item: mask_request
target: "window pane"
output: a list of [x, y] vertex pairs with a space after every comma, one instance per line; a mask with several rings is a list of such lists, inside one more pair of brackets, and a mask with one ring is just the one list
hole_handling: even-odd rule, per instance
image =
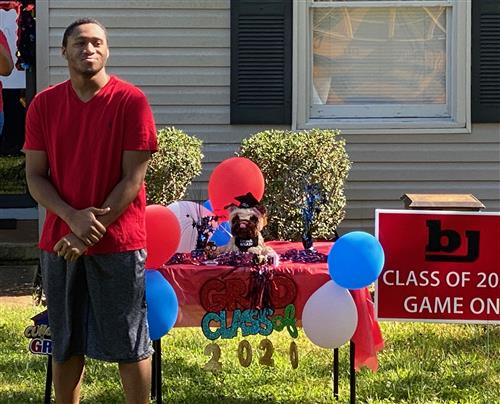
[[375, 104], [379, 105], [398, 104], [446, 104], [446, 7], [380, 7], [378, 8], [313, 8], [313, 104], [346, 105]]

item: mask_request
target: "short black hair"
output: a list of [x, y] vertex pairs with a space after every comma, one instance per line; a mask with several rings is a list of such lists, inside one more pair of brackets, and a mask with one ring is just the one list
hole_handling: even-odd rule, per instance
[[63, 35], [62, 44], [63, 47], [66, 47], [68, 38], [78, 26], [86, 24], [93, 24], [98, 25], [104, 32], [107, 40], [107, 32], [106, 28], [101, 22], [94, 18], [89, 17], [85, 17], [77, 20], [70, 24], [66, 29]]

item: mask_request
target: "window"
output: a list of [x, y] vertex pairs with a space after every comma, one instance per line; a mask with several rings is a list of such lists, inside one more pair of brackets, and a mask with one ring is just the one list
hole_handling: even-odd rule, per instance
[[294, 89], [295, 127], [336, 127], [344, 129], [393, 130], [416, 129], [468, 132], [470, 117], [470, 73], [469, 49], [470, 45], [470, 0], [416, 0], [386, 1], [378, 0], [358, 1], [296, 0], [295, 27], [295, 85]]

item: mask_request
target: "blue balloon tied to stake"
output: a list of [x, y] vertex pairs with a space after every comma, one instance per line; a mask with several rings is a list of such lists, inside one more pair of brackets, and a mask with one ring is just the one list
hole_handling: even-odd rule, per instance
[[[215, 243], [218, 247], [226, 245], [230, 240], [232, 236], [231, 233], [230, 223], [226, 221], [219, 224], [216, 230], [212, 235], [209, 240]], [[204, 207], [212, 212], [213, 210], [210, 200], [206, 200], [203, 204], [203, 208]]]
[[173, 288], [170, 284], [159, 271], [147, 269], [145, 272], [146, 290], [147, 315], [150, 337], [153, 340], [158, 340], [167, 333], [174, 325], [177, 319], [178, 313], [178, 302], [176, 294]]
[[328, 255], [328, 267], [332, 280], [339, 285], [347, 289], [360, 289], [368, 286], [376, 280], [380, 274], [383, 268], [385, 258], [383, 249], [380, 243], [375, 237], [368, 233], [359, 231], [348, 233], [341, 237], [335, 242]]

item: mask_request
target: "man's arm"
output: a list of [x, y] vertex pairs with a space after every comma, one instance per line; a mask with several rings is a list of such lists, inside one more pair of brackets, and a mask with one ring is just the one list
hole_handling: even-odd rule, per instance
[[52, 184], [48, 177], [49, 166], [46, 152], [38, 150], [25, 150], [26, 160], [26, 177], [29, 190], [34, 199], [41, 205], [58, 216], [67, 223], [75, 235], [88, 245], [94, 244], [100, 240], [106, 231], [105, 227], [97, 220], [96, 216], [102, 215], [107, 213], [109, 209], [100, 209], [93, 207], [81, 210], [75, 209], [62, 199]]
[[[148, 151], [124, 151], [122, 161], [122, 177], [119, 183], [113, 189], [106, 199], [103, 205], [110, 208], [108, 213], [100, 216], [100, 222], [107, 227], [119, 217], [136, 197], [143, 183], [151, 153]], [[73, 233], [70, 233], [56, 243], [53, 250], [68, 261], [74, 261], [88, 249]]]
[[102, 206], [111, 208], [107, 214], [100, 216], [100, 220], [103, 225], [107, 227], [117, 219], [135, 199], [143, 184], [151, 153], [150, 151], [124, 151], [122, 161], [122, 176], [121, 180], [113, 189], [106, 199]]

